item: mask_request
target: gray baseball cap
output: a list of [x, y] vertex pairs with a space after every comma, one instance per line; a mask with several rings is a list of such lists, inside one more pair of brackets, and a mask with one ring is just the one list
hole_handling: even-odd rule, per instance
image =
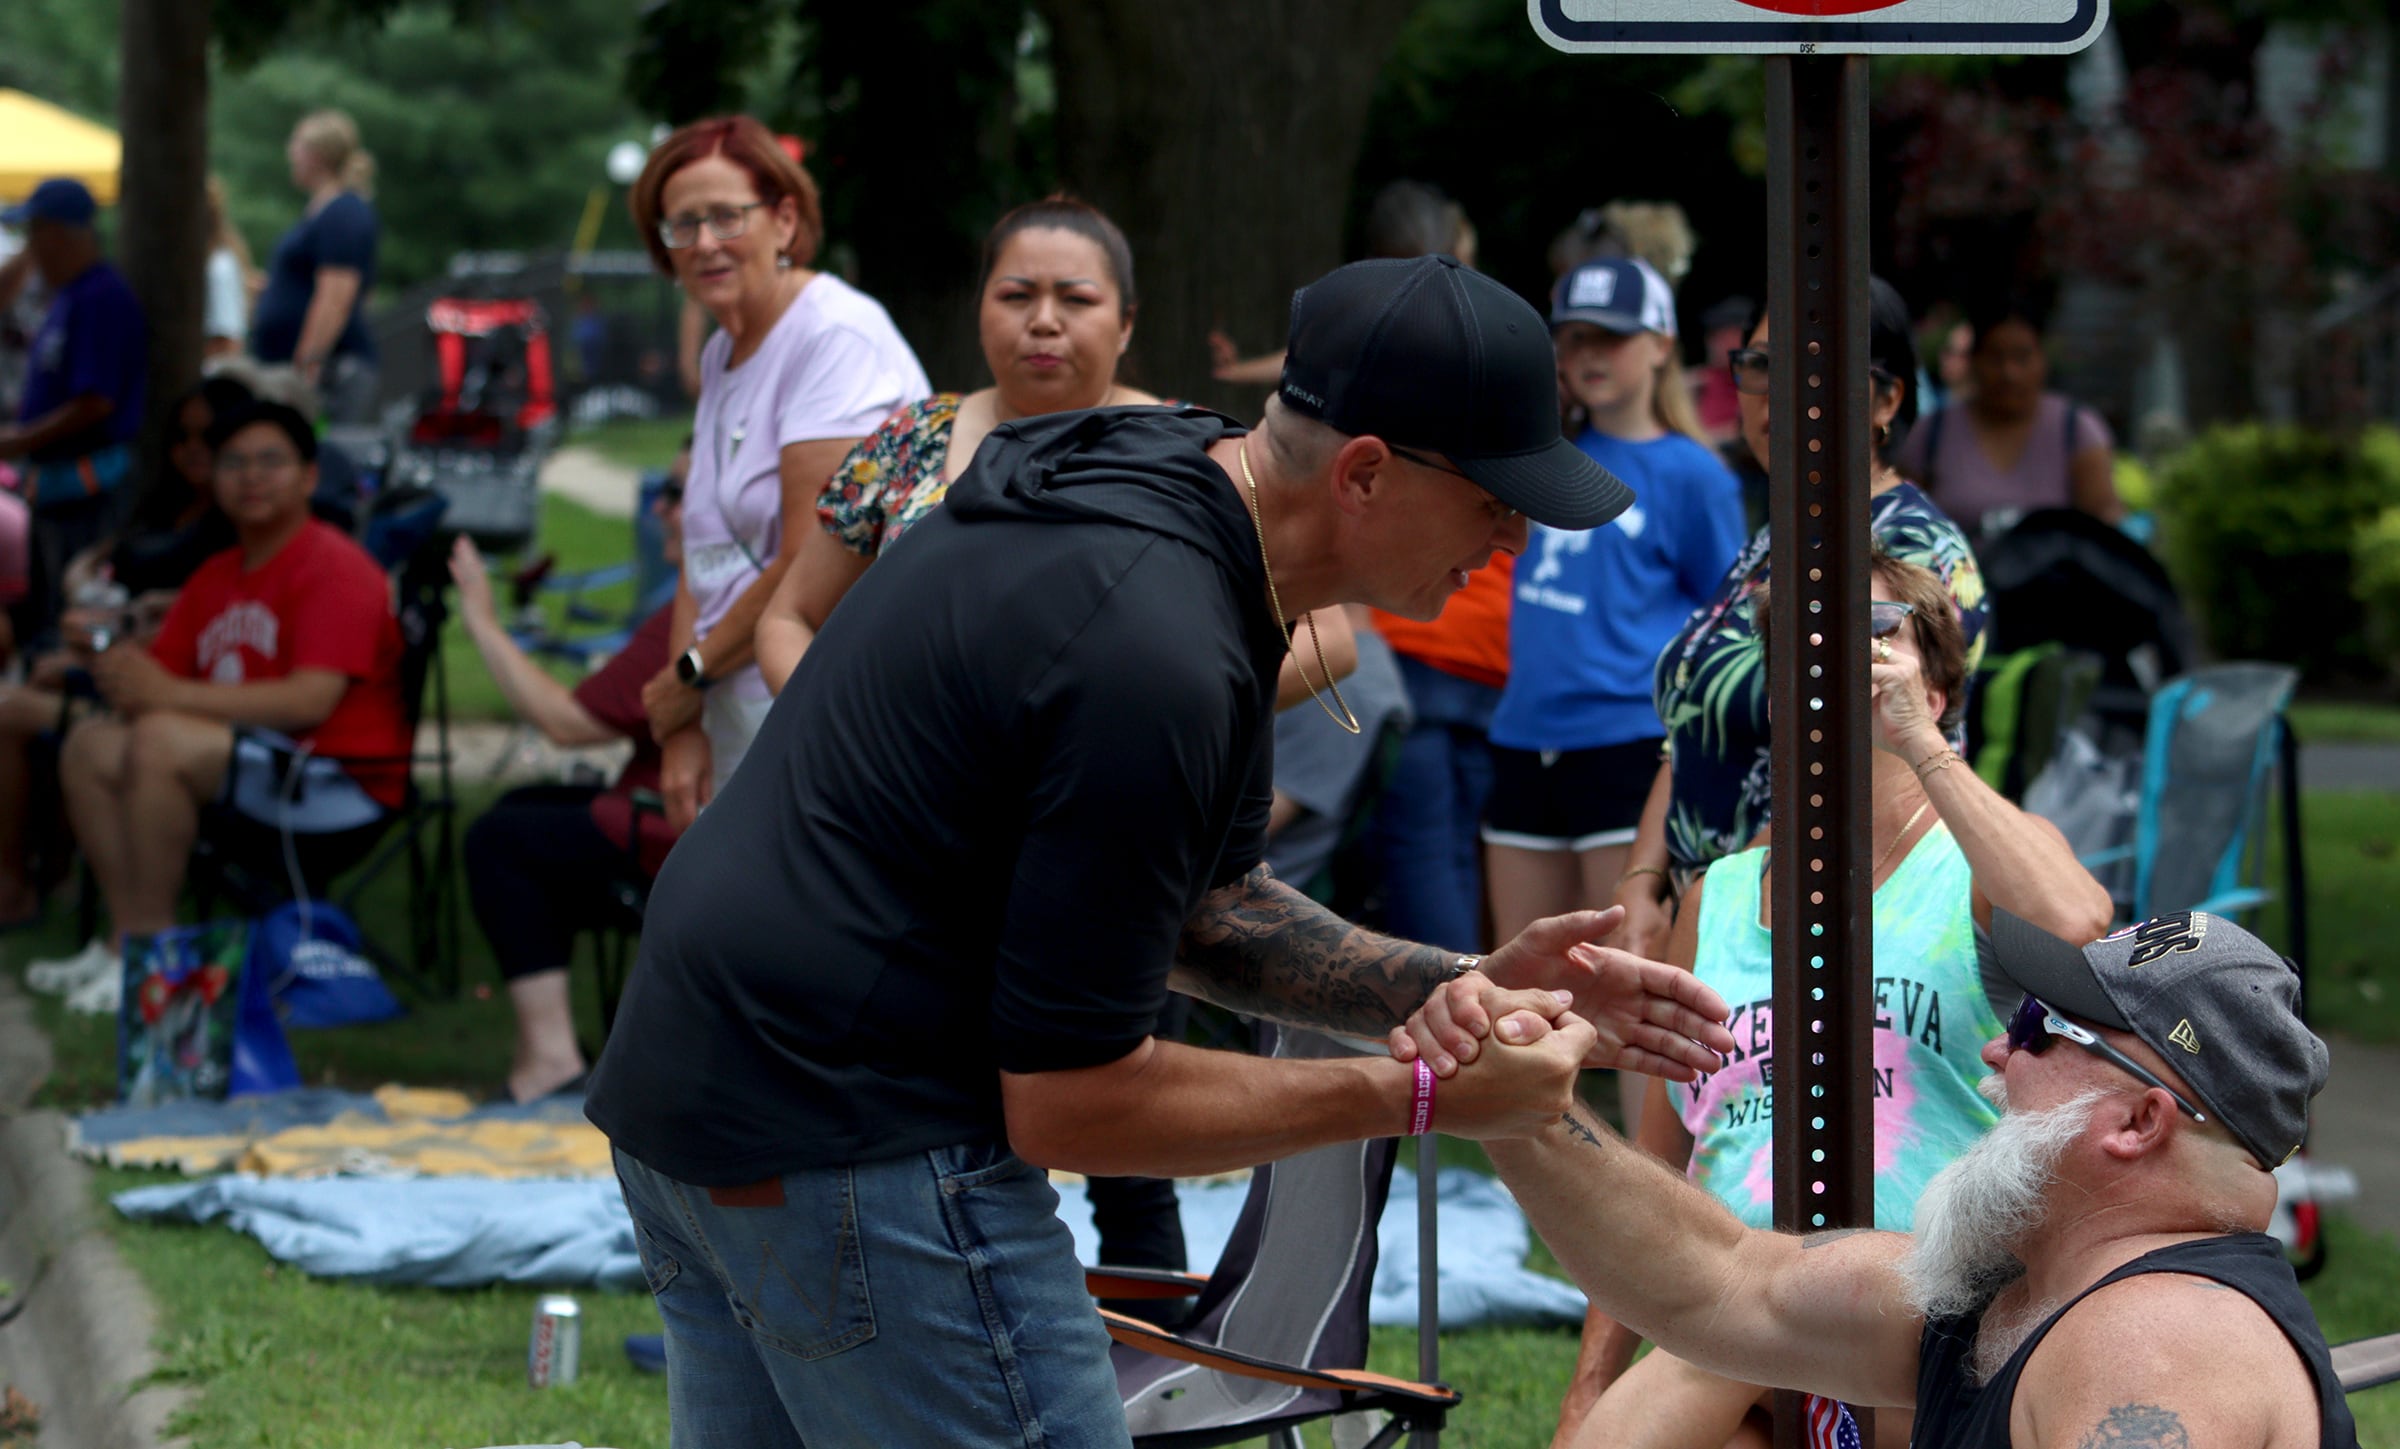
[[2192, 911], [2159, 917], [2078, 948], [2003, 910], [1995, 910], [1991, 935], [1997, 964], [2011, 981], [2055, 1009], [2098, 1025], [2131, 1032], [2157, 1052], [2262, 1165], [2272, 1170], [2297, 1150], [2307, 1135], [2309, 1103], [2329, 1078], [2329, 1051], [2299, 1016], [2298, 967], [2229, 919]]

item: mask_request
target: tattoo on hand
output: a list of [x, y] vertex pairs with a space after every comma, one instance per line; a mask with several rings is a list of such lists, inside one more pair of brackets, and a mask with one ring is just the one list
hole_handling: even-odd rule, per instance
[[2192, 1440], [2177, 1414], [2158, 1405], [2122, 1404], [2111, 1409], [2105, 1417], [2081, 1442], [2080, 1449], [2191, 1449]]
[[1236, 884], [1211, 893], [1187, 922], [1179, 945], [1178, 964], [1190, 977], [1183, 987], [1229, 1009], [1318, 1030], [1378, 1036], [1406, 1020], [1437, 986], [1453, 975], [1454, 953], [1381, 936], [1350, 923], [1279, 880], [1262, 863]]

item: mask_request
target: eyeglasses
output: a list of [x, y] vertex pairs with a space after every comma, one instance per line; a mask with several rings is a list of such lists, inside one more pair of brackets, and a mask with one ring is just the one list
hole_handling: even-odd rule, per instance
[[1897, 634], [1914, 612], [1914, 606], [1904, 602], [1873, 599], [1870, 603], [1869, 622], [1870, 638], [1877, 640], [1889, 638]]
[[[1454, 466], [1443, 463], [1428, 455], [1387, 442], [1386, 447], [1394, 454], [1415, 464], [1465, 479], [1471, 483], [1475, 481], [1471, 476]], [[1499, 509], [1499, 521], [1505, 522], [1518, 516], [1519, 510], [1501, 503], [1494, 497], [1493, 502]]]
[[[1771, 371], [1771, 352], [1761, 348], [1742, 348], [1729, 353], [1728, 368], [1738, 392], [1751, 395], [1765, 395], [1769, 390]], [[1896, 376], [1881, 366], [1870, 366], [1870, 378], [1879, 385], [1890, 386], [1897, 383]]]
[[657, 225], [657, 233], [669, 249], [684, 249], [696, 243], [703, 223], [718, 240], [734, 240], [745, 234], [749, 224], [749, 212], [771, 204], [762, 200], [737, 206], [729, 204], [713, 206], [703, 214], [685, 214], [661, 218]]
[[2148, 1085], [2169, 1092], [2180, 1108], [2198, 1122], [2210, 1120], [2203, 1112], [2154, 1073], [2081, 1026], [2068, 1020], [2031, 994], [2026, 995], [2007, 1027], [2009, 1047], [2039, 1056], [2056, 1040], [2064, 1039], [2113, 1064]]
[[215, 472], [224, 475], [237, 476], [247, 473], [270, 473], [296, 467], [301, 461], [296, 453], [282, 450], [275, 450], [259, 453], [219, 453], [214, 460]]

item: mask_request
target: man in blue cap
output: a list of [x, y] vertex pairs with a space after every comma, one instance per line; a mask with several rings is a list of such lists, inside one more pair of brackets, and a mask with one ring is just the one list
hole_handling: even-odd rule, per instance
[[148, 358], [147, 328], [141, 307], [121, 274], [103, 258], [93, 226], [97, 205], [88, 189], [70, 178], [42, 181], [24, 203], [0, 213], [0, 224], [25, 230], [26, 251], [0, 271], [0, 298], [14, 293], [28, 266], [40, 276], [52, 300], [30, 346], [26, 385], [15, 422], [0, 424], [0, 459], [14, 462], [28, 474], [23, 490], [35, 513], [31, 587], [15, 618], [21, 642], [47, 629], [58, 613], [61, 574], [67, 559], [114, 528], [132, 471], [131, 441], [141, 425]]

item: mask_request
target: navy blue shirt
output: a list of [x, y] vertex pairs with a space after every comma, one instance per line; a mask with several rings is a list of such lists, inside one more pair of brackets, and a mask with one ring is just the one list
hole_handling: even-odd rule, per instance
[[128, 285], [114, 267], [104, 261], [93, 264], [58, 290], [31, 342], [27, 377], [18, 419], [29, 424], [81, 396], [101, 396], [115, 404], [112, 412], [98, 423], [43, 448], [33, 457], [36, 462], [57, 462], [87, 456], [113, 444], [130, 441], [141, 427], [149, 346], [144, 313]]
[[371, 205], [353, 192], [344, 191], [298, 222], [278, 243], [268, 268], [266, 285], [255, 306], [250, 349], [263, 363], [293, 362], [320, 268], [351, 268], [360, 273], [360, 288], [344, 328], [334, 344], [333, 355], [354, 355], [372, 362], [376, 356], [373, 339], [364, 322], [363, 304], [374, 283], [379, 222]]
[[1576, 445], [1633, 488], [1637, 502], [1609, 524], [1590, 530], [1558, 530], [1536, 524], [1515, 569], [1510, 629], [1511, 673], [1488, 730], [1493, 743], [1520, 750], [1583, 750], [1658, 738], [1665, 733], [1653, 701], [1652, 677], [1659, 652], [1714, 590], [1742, 545], [1744, 518], [1738, 482], [1710, 450], [1678, 432], [1636, 443], [1585, 428]]

